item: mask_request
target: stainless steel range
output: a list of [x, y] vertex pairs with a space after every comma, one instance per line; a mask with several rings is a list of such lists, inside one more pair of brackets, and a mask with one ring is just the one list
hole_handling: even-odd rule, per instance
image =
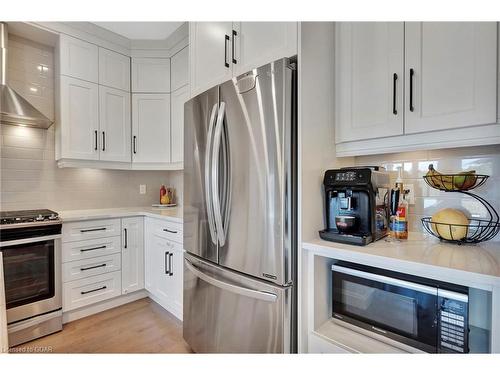
[[61, 230], [62, 224], [57, 213], [49, 210], [30, 210], [28, 211], [8, 211], [0, 212], [0, 252], [2, 252], [9, 341], [11, 347], [57, 331], [62, 330], [61, 263]]

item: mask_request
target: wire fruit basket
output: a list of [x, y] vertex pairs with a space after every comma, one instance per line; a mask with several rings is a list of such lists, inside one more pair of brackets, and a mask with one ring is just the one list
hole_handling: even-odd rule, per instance
[[422, 176], [426, 183], [433, 188], [447, 192], [458, 192], [469, 196], [479, 201], [485, 208], [488, 214], [488, 218], [478, 219], [470, 219], [468, 224], [456, 224], [433, 221], [431, 217], [425, 217], [421, 219], [422, 225], [427, 232], [443, 241], [460, 244], [465, 243], [478, 243], [490, 240], [496, 236], [500, 231], [500, 218], [497, 212], [493, 206], [483, 198], [469, 191], [485, 184], [489, 176], [472, 173], [454, 174], [442, 174], [438, 174]]

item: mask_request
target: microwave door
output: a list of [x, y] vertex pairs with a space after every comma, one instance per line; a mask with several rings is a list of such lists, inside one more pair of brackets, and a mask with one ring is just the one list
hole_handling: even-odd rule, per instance
[[216, 86], [185, 103], [184, 112], [184, 189], [183, 193], [184, 209], [184, 249], [188, 252], [213, 262], [218, 262], [218, 249], [213, 207], [211, 186], [212, 186], [211, 178], [213, 137], [219, 102], [219, 87]]
[[[289, 104], [292, 96], [290, 86], [286, 84], [291, 81], [291, 75], [284, 59], [264, 66], [221, 85], [220, 98], [221, 105], [219, 114], [222, 119], [216, 132], [216, 137], [220, 136], [220, 147], [213, 148], [220, 151], [219, 185], [220, 205], [214, 210], [220, 212], [218, 231], [222, 235], [219, 239], [219, 265], [280, 285], [285, 285], [291, 280], [290, 263], [291, 246], [287, 245], [286, 228], [293, 220], [286, 221], [286, 193], [292, 189], [287, 188], [291, 174], [287, 168], [291, 168], [288, 155], [291, 151], [285, 146], [292, 143], [289, 141], [291, 112]], [[225, 170], [227, 175], [223, 177]]]
[[428, 352], [437, 352], [437, 288], [391, 277], [337, 265], [333, 265], [333, 316], [338, 319], [418, 348]]

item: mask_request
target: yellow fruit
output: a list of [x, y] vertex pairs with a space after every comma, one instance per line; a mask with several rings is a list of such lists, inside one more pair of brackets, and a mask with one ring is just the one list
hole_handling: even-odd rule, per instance
[[168, 194], [167, 196], [166, 194], [162, 196], [160, 200], [160, 203], [163, 204], [167, 204], [171, 203], [169, 201]]
[[434, 233], [447, 240], [461, 240], [467, 236], [467, 225], [469, 224], [469, 220], [464, 213], [456, 209], [447, 208], [439, 211], [434, 214], [431, 219], [432, 223], [431, 227]]

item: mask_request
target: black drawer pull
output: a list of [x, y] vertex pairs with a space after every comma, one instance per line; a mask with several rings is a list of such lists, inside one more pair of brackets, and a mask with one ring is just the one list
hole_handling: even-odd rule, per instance
[[135, 154], [137, 153], [136, 148], [136, 140], [137, 138], [134, 134], [133, 139], [133, 153]]
[[230, 38], [226, 33], [224, 43], [225, 43], [224, 50], [224, 66], [227, 68], [231, 67], [227, 61], [227, 49], [228, 43], [230, 39]]
[[103, 246], [99, 246], [91, 248], [84, 249], [80, 249], [80, 252], [84, 252], [96, 250], [100, 249], [104, 249], [108, 246], [104, 245]]
[[105, 151], [106, 142], [105, 133], [103, 130], [102, 135], [103, 143], [102, 147], [102, 151]]
[[170, 253], [169, 258], [169, 276], [173, 276], [172, 263], [173, 253]]
[[95, 148], [93, 149], [97, 150], [98, 148], [98, 131], [96, 130], [94, 131], [95, 137]]
[[397, 115], [396, 101], [397, 100], [396, 96], [396, 92], [398, 75], [395, 72], [393, 75], [393, 114], [396, 115]]
[[107, 286], [103, 286], [103, 287], [98, 288], [87, 291], [82, 291], [81, 294], [83, 295], [94, 292], [101, 290], [103, 290], [107, 288]]
[[235, 37], [237, 36], [237, 32], [234, 30], [232, 30], [232, 36], [231, 40], [232, 48], [232, 60], [233, 64], [237, 64], [237, 61], [235, 57]]
[[128, 233], [126, 228], [124, 228], [124, 248], [127, 249], [128, 245]]
[[98, 231], [103, 231], [107, 229], [108, 228], [102, 227], [104, 228], [88, 229], [80, 230], [81, 233], [91, 232]]
[[410, 70], [410, 86], [409, 90], [410, 100], [409, 108], [412, 113], [414, 111], [413, 96], [413, 90], [414, 92], [413, 86], [414, 74], [414, 70], [412, 67]]
[[99, 268], [106, 267], [107, 264], [102, 264], [100, 265], [94, 266], [82, 268], [79, 269], [82, 271], [83, 271]]
[[163, 231], [170, 233], [171, 233], [175, 234], [179, 232], [167, 229], [163, 229]]

